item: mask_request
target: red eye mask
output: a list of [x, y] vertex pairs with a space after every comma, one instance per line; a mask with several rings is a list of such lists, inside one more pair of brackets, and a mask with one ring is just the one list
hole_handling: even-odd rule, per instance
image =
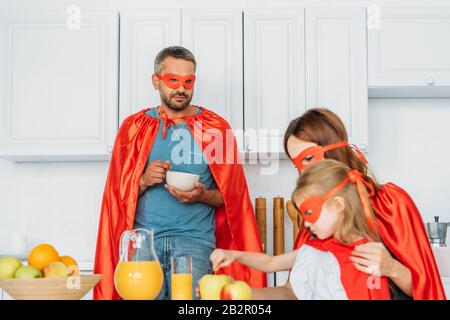
[[163, 81], [166, 86], [172, 89], [177, 89], [181, 86], [182, 86], [187, 90], [191, 90], [194, 86], [196, 78], [196, 76], [192, 74], [191, 75], [183, 76], [169, 73], [163, 75], [159, 74], [155, 74], [159, 79]]
[[[295, 166], [298, 170], [300, 172], [307, 167], [312, 164], [325, 159], [325, 152], [338, 148], [346, 146], [350, 146], [356, 151], [363, 162], [368, 163], [365, 157], [356, 145], [350, 144], [345, 141], [341, 142], [323, 147], [324, 146], [313, 146], [306, 149], [299, 154], [295, 157], [291, 159]], [[308, 164], [303, 164], [303, 161], [310, 157], [311, 159]]]
[[351, 182], [356, 184], [359, 196], [367, 219], [371, 228], [375, 231], [375, 227], [372, 221], [372, 216], [369, 203], [367, 197], [364, 196], [363, 189], [365, 185], [369, 191], [369, 197], [372, 197], [375, 193], [373, 186], [365, 180], [364, 176], [357, 170], [350, 170], [347, 177], [343, 180], [335, 187], [323, 196], [314, 196], [309, 198], [304, 201], [299, 208], [299, 212], [300, 212], [304, 220], [310, 223], [315, 223], [319, 219], [324, 203], [332, 197], [343, 188], [344, 188], [347, 183]]

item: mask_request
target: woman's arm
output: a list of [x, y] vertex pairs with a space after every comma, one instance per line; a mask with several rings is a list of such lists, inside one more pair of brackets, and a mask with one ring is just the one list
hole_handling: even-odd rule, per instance
[[397, 260], [393, 259], [394, 261], [390, 272], [387, 276], [392, 280], [397, 287], [407, 295], [412, 298], [412, 278], [411, 271], [405, 266]]
[[294, 264], [298, 250], [276, 256], [272, 256], [262, 253], [229, 250], [217, 249], [211, 253], [210, 259], [213, 265], [213, 270], [215, 271], [223, 267], [229, 266], [232, 262], [236, 261], [256, 270], [264, 272], [275, 272], [285, 270], [289, 270]]

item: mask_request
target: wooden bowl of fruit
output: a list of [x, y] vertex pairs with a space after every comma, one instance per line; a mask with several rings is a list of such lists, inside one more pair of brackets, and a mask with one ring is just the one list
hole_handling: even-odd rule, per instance
[[22, 261], [14, 257], [4, 257], [0, 259], [0, 287], [13, 298], [19, 300], [79, 300], [101, 280], [102, 275], [80, 275], [77, 262], [71, 256], [60, 256], [56, 250], [49, 244], [41, 244], [32, 249], [28, 255], [28, 264], [23, 264]]
[[100, 275], [77, 275], [64, 278], [44, 278], [22, 279], [11, 278], [9, 279], [0, 279], [0, 287], [13, 298], [17, 300], [79, 300], [101, 280], [102, 276]]

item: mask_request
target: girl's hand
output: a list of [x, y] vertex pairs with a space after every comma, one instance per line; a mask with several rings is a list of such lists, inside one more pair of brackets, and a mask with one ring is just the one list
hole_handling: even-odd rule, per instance
[[368, 243], [361, 245], [355, 247], [350, 258], [356, 268], [360, 271], [370, 274], [378, 276], [382, 276], [391, 277], [396, 264], [396, 260], [391, 256], [389, 252], [381, 242], [368, 242]]
[[210, 256], [210, 260], [212, 264], [213, 270], [215, 272], [220, 268], [229, 266], [230, 264], [234, 262], [235, 258], [234, 254], [231, 250], [215, 249], [211, 254]]

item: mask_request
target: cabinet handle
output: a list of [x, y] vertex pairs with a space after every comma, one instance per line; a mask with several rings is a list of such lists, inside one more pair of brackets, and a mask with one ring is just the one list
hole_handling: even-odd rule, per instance
[[435, 79], [432, 77], [431, 77], [427, 79], [427, 84], [431, 86], [435, 84]]
[[248, 152], [252, 151], [252, 149], [249, 143], [247, 143], [245, 147], [245, 150]]

